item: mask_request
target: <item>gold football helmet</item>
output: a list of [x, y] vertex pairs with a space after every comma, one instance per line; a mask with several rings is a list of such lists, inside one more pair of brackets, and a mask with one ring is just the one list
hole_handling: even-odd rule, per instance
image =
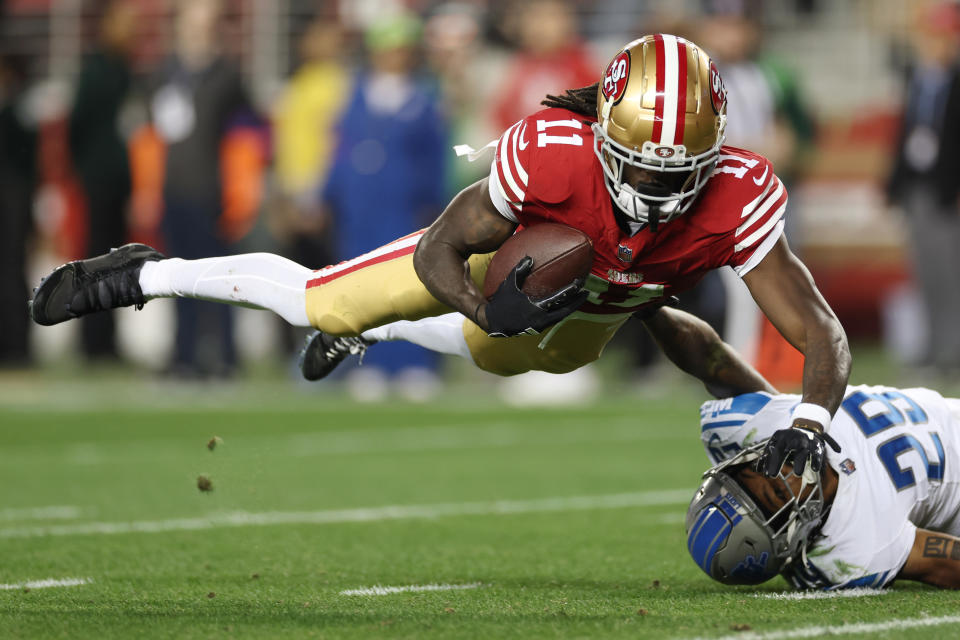
[[[664, 34], [647, 35], [627, 45], [607, 66], [598, 88], [598, 123], [593, 125], [595, 140], [594, 150], [603, 168], [606, 186], [617, 206], [632, 220], [649, 225], [654, 232], [659, 222], [667, 222], [688, 210], [711, 175], [723, 143], [726, 114], [726, 92], [716, 66], [697, 45], [680, 37]], [[646, 171], [630, 171], [629, 166]]]

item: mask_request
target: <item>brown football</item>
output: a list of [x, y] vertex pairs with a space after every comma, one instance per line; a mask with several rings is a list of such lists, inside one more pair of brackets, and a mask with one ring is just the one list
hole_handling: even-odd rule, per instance
[[591, 240], [585, 233], [565, 225], [554, 223], [542, 223], [521, 230], [508, 239], [496, 252], [486, 272], [483, 289], [484, 296], [488, 298], [493, 294], [519, 261], [529, 255], [533, 260], [533, 269], [526, 279], [522, 287], [523, 292], [535, 299], [545, 297], [568, 285], [577, 278], [585, 279], [590, 271], [594, 254]]

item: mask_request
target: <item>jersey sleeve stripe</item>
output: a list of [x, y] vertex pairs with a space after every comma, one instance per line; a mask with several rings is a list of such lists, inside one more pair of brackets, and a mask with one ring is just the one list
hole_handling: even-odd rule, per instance
[[740, 427], [747, 421], [745, 420], [730, 420], [711, 422], [706, 421], [702, 423], [701, 428], [702, 431], [706, 431], [711, 429], [733, 427]]
[[506, 219], [514, 223], [518, 223], [518, 219], [516, 213], [520, 208], [515, 209], [513, 205], [508, 202], [500, 184], [499, 178], [497, 176], [497, 163], [494, 162], [491, 169], [491, 174], [488, 180], [488, 193], [491, 200], [498, 212]]
[[504, 169], [503, 164], [499, 161], [495, 163], [496, 175], [495, 180], [498, 191], [511, 208], [519, 210], [521, 201], [516, 194], [510, 190]]
[[525, 122], [522, 127], [515, 127], [512, 136], [511, 134], [512, 142], [511, 147], [513, 164], [520, 182], [525, 189], [528, 184], [528, 175], [519, 159], [518, 152], [518, 144], [522, 139], [527, 127]]
[[786, 207], [786, 202], [784, 199], [783, 203], [768, 220], [751, 234], [736, 244], [734, 248], [734, 253], [739, 252], [754, 245], [768, 234], [784, 215]]
[[760, 263], [777, 242], [782, 234], [784, 225], [784, 220], [780, 219], [777, 223], [775, 227], [767, 236], [752, 252], [752, 253], [743, 264], [733, 266], [735, 273], [741, 278]]
[[768, 213], [775, 205], [782, 204], [785, 206], [786, 200], [784, 196], [784, 188], [782, 184], [777, 181], [778, 185], [776, 190], [762, 202], [762, 204], [753, 211], [749, 218], [738, 227], [735, 233], [736, 237], [740, 237], [768, 214]]
[[[513, 207], [519, 209], [522, 198], [522, 194], [518, 194], [516, 190], [516, 182], [510, 174], [510, 169], [507, 165], [508, 160], [506, 156], [501, 156], [498, 149], [497, 158], [495, 162], [497, 182], [497, 187], [504, 198]], [[506, 135], [498, 145], [502, 148], [506, 148]], [[513, 187], [510, 186], [512, 181]]]
[[496, 162], [497, 162], [499, 180], [501, 189], [508, 201], [513, 206], [518, 209], [523, 200], [524, 191], [518, 184], [509, 165], [510, 164], [509, 151], [509, 140], [510, 136], [519, 123], [516, 124], [503, 135], [498, 146]]
[[745, 206], [743, 208], [741, 214], [741, 218], [748, 216], [756, 209], [757, 205], [767, 197], [774, 185], [774, 180], [769, 180], [764, 189], [760, 195]]

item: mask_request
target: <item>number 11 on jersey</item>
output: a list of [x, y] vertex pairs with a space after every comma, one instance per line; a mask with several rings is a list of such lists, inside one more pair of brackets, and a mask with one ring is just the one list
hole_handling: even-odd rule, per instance
[[537, 142], [538, 147], [544, 147], [548, 144], [564, 144], [576, 146], [583, 146], [583, 138], [580, 134], [562, 135], [550, 135], [545, 132], [549, 129], [563, 127], [581, 130], [583, 125], [580, 121], [573, 119], [567, 120], [559, 120], [553, 121], [537, 120], [537, 129], [538, 133]]

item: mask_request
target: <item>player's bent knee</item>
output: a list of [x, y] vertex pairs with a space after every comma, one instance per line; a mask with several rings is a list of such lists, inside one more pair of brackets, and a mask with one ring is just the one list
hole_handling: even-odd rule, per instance
[[349, 323], [342, 317], [327, 316], [313, 322], [313, 327], [329, 335], [340, 337], [355, 337], [361, 334], [365, 329], [360, 328], [359, 325]]
[[348, 296], [338, 296], [323, 305], [323, 309], [312, 315], [311, 320], [314, 327], [328, 334], [343, 337], [353, 337], [376, 325], [362, 307], [356, 304]]

